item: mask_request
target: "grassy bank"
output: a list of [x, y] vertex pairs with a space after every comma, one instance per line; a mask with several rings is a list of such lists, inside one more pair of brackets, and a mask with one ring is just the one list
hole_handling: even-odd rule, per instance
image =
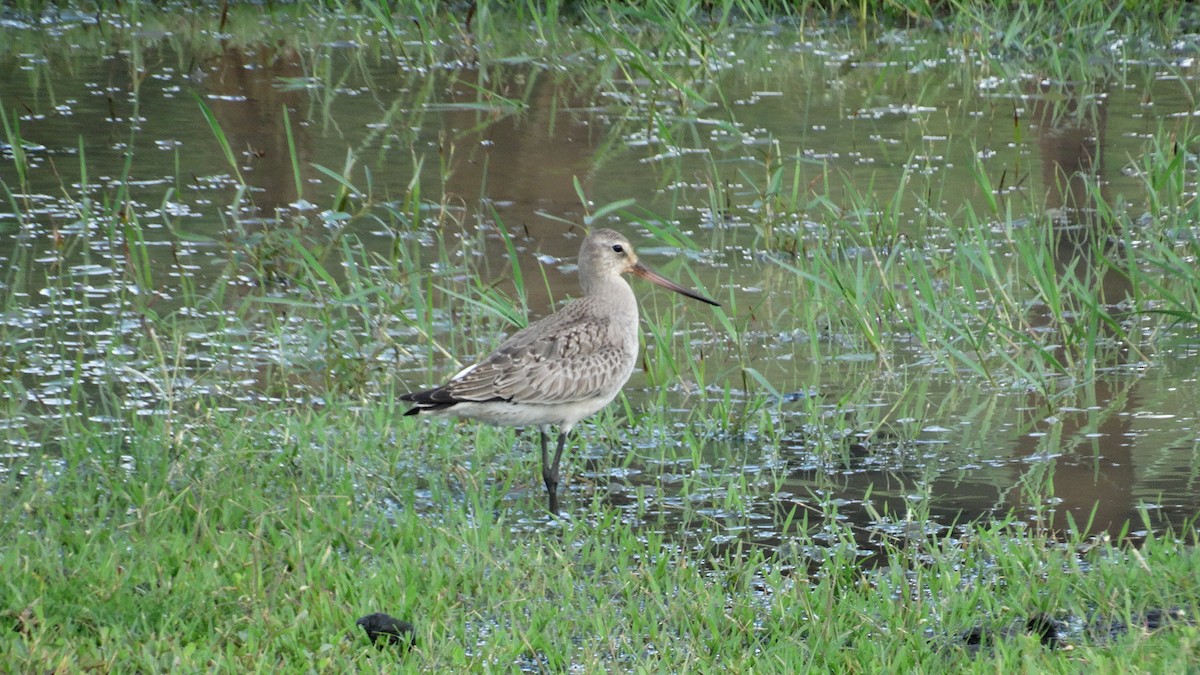
[[[161, 420], [137, 421], [131, 434], [119, 441], [96, 438], [80, 427], [76, 443], [63, 446], [63, 460], [9, 476], [0, 503], [7, 515], [0, 527], [6, 629], [0, 651], [10, 672], [372, 671], [402, 667], [414, 671], [542, 670], [617, 671], [755, 670], [759, 672], [1004, 671], [1184, 672], [1200, 658], [1200, 630], [1182, 622], [1155, 632], [1136, 627], [1155, 609], [1181, 608], [1193, 619], [1200, 590], [1200, 556], [1191, 537], [1152, 536], [1136, 549], [1069, 538], [1061, 542], [1002, 523], [968, 527], [940, 537], [888, 542], [879, 568], [860, 569], [850, 528], [828, 513], [796, 514], [815, 536], [788, 537], [778, 549], [717, 550], [711, 544], [679, 541], [654, 519], [636, 525], [598, 500], [578, 519], [552, 525], [524, 520], [514, 502], [541, 500], [531, 455], [512, 454], [481, 431], [489, 451], [462, 448], [431, 427], [403, 424], [388, 406], [337, 407], [292, 406], [261, 411], [252, 421], [235, 413], [209, 412], [181, 429]], [[371, 648], [353, 623], [360, 615], [382, 610], [415, 622], [418, 642], [413, 653]], [[1021, 627], [1041, 614], [1061, 623], [1059, 648], [1047, 647]]]

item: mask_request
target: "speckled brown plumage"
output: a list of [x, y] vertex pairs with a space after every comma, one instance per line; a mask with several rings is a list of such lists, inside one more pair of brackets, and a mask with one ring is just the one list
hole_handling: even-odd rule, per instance
[[[582, 242], [579, 260], [579, 274], [584, 296], [511, 336], [486, 358], [464, 369], [440, 387], [402, 395], [400, 399], [414, 403], [407, 416], [421, 413], [469, 418], [497, 425], [522, 426], [535, 425], [540, 428], [543, 460], [543, 476], [549, 495], [549, 509], [558, 513], [557, 489], [559, 465], [567, 434], [578, 421], [598, 411], [614, 399], [632, 373], [638, 355], [638, 311], [635, 295], [621, 274], [629, 272], [687, 296], [718, 306], [714, 301], [674, 284], [641, 264], [625, 236], [607, 229], [594, 232]], [[546, 426], [559, 426], [558, 446], [552, 464], [549, 459]]]

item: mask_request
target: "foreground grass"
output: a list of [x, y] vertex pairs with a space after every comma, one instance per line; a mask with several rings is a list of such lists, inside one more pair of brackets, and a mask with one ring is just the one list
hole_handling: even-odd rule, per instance
[[[1200, 555], [1193, 536], [1151, 539], [1137, 549], [1100, 545], [1083, 554], [1078, 540], [1062, 545], [1000, 525], [969, 527], [949, 538], [889, 547], [885, 566], [863, 572], [851, 546], [822, 547], [810, 558], [813, 541], [803, 534], [779, 550], [685, 551], [653, 525], [634, 527], [603, 502], [570, 504], [575, 517], [564, 523], [545, 523], [531, 456], [512, 450], [512, 435], [492, 430], [411, 423], [385, 404], [268, 411], [252, 421], [227, 413], [206, 412], [183, 432], [160, 421], [132, 422], [123, 442], [81, 432], [61, 460], [32, 457], [1, 486], [0, 565], [7, 572], [0, 598], [10, 630], [0, 632], [0, 661], [14, 672], [214, 672], [394, 670], [456, 672], [487, 670], [682, 671], [721, 668], [768, 672], [1001, 671], [1183, 672], [1200, 662], [1200, 630], [1184, 623], [1156, 632], [1093, 633], [1084, 624], [1128, 620], [1151, 608], [1184, 608], [1193, 615], [1200, 596]], [[960, 635], [975, 627], [1003, 635], [1009, 626], [1040, 612], [1077, 622], [1064, 650], [1049, 650], [1032, 637], [1018, 633], [972, 655]], [[383, 610], [416, 623], [418, 645], [412, 653], [372, 648], [354, 625], [356, 617]], [[840, 524], [809, 522], [809, 530], [850, 540]]]

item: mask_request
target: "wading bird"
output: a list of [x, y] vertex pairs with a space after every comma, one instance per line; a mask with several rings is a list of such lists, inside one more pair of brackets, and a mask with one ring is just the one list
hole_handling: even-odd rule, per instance
[[[578, 262], [579, 278], [584, 296], [512, 335], [484, 359], [462, 370], [443, 385], [432, 389], [404, 394], [399, 399], [415, 404], [405, 415], [428, 414], [447, 417], [460, 417], [503, 426], [538, 426], [540, 434], [543, 478], [548, 495], [548, 510], [553, 514], [559, 514], [558, 489], [560, 463], [569, 432], [579, 421], [595, 413], [613, 400], [632, 374], [638, 356], [638, 306], [633, 290], [621, 275], [629, 272], [670, 290], [714, 306], [720, 304], [663, 277], [640, 262], [627, 238], [612, 230], [600, 228], [582, 241]], [[552, 426], [558, 427], [557, 447], [552, 459], [549, 454], [547, 430]]]

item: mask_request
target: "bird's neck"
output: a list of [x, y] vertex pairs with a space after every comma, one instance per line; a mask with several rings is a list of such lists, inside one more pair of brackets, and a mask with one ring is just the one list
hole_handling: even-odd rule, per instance
[[638, 312], [636, 298], [630, 284], [621, 276], [612, 276], [594, 279], [582, 289], [586, 296], [597, 298], [615, 307], [614, 313], [623, 312], [633, 314], [635, 324]]

